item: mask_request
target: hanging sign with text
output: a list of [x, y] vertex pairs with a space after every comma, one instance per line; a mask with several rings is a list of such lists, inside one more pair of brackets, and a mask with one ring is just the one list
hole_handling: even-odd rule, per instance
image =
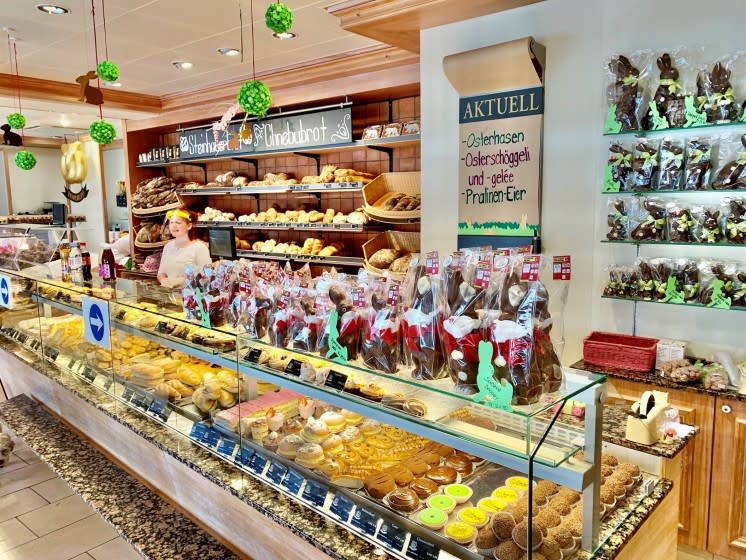
[[544, 87], [529, 88], [460, 98], [459, 106], [459, 132], [460, 150], [459, 181], [459, 235], [494, 236], [530, 236], [539, 228], [542, 130], [544, 106]]

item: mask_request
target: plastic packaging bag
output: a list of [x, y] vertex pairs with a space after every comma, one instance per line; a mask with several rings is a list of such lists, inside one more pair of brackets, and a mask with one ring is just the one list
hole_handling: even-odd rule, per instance
[[680, 188], [684, 165], [684, 148], [683, 143], [667, 137], [663, 140], [660, 150], [660, 170], [658, 184], [658, 190], [677, 190]]
[[703, 69], [699, 73], [697, 79], [697, 109], [706, 114], [708, 123], [725, 123], [734, 121], [739, 118], [739, 110], [735, 101], [733, 88], [730, 82], [731, 71], [723, 62], [716, 62], [711, 70]]
[[698, 138], [692, 138], [687, 143], [687, 156], [685, 168], [685, 177], [684, 190], [704, 190], [708, 188], [711, 166], [711, 144], [706, 140], [701, 140]]
[[732, 263], [715, 262], [708, 260], [704, 260], [699, 263], [700, 276], [700, 280], [702, 288], [699, 299], [700, 303], [709, 306], [721, 306], [730, 307], [734, 290], [734, 284], [736, 272], [736, 265]]
[[668, 202], [666, 209], [668, 228], [668, 238], [671, 242], [686, 243], [695, 241], [694, 235], [697, 224], [696, 220], [692, 217], [691, 209], [687, 205], [682, 202], [676, 201]]
[[746, 203], [744, 200], [735, 198], [726, 198], [721, 201], [722, 214], [726, 216], [725, 227], [725, 235], [728, 243], [739, 244], [746, 244]]
[[632, 168], [632, 190], [637, 191], [648, 191], [653, 189], [654, 182], [657, 178], [657, 174], [659, 166], [658, 159], [658, 146], [653, 140], [642, 140], [637, 143], [635, 147], [635, 153]]
[[372, 281], [368, 297], [368, 305], [361, 351], [363, 361], [367, 367], [391, 374], [397, 373], [400, 362], [401, 336], [401, 317], [398, 286], [393, 286], [398, 281], [391, 279], [379, 278]]
[[632, 152], [620, 143], [615, 143], [610, 145], [609, 150], [609, 154], [606, 168], [603, 188], [603, 192], [624, 192], [628, 190], [632, 172]]
[[669, 279], [673, 274], [672, 263], [669, 259], [661, 258], [654, 258], [649, 261], [650, 268], [651, 268], [654, 287], [654, 298], [659, 301], [667, 300], [667, 290]]
[[663, 202], [659, 199], [649, 198], [642, 198], [637, 201], [639, 205], [635, 210], [632, 223], [634, 227], [631, 233], [631, 238], [638, 241], [649, 240], [663, 240], [665, 236], [666, 226], [666, 210]]
[[697, 302], [700, 292], [700, 284], [698, 263], [694, 261], [680, 258], [677, 262], [677, 268], [680, 272], [682, 288], [685, 303]]
[[718, 153], [718, 158], [720, 162], [720, 167], [712, 184], [712, 188], [717, 190], [722, 189], [729, 189], [746, 188], [746, 150], [746, 134], [741, 136], [738, 141], [729, 140], [720, 143]]
[[343, 277], [339, 280], [329, 282], [328, 296], [334, 306], [324, 320], [323, 332], [317, 343], [317, 349], [320, 355], [345, 361], [357, 361], [360, 344], [360, 338], [363, 324], [359, 309], [364, 303], [364, 294], [361, 302], [353, 301], [353, 289], [357, 288], [355, 280], [351, 278]]
[[606, 98], [608, 110], [604, 132], [611, 133], [635, 130], [640, 129], [639, 118], [639, 113], [644, 91], [645, 75], [640, 69], [646, 69], [645, 53], [639, 52], [630, 57], [619, 55], [612, 58], [608, 63], [608, 73], [606, 93]]
[[713, 244], [722, 242], [724, 238], [723, 226], [720, 214], [721, 212], [719, 208], [711, 207], [699, 207], [692, 208], [692, 212], [697, 222], [697, 226], [695, 232], [695, 236], [698, 242], [703, 243]]
[[269, 319], [273, 306], [273, 298], [275, 287], [262, 277], [255, 277], [252, 283], [252, 290], [248, 300], [247, 321], [244, 327], [246, 332], [250, 337], [255, 339], [264, 340], [268, 333], [269, 325]]
[[318, 316], [316, 302], [317, 293], [314, 288], [300, 288], [293, 290], [291, 299], [293, 308], [293, 313], [300, 318], [292, 324], [291, 328], [292, 348], [306, 352], [315, 352], [317, 347], [318, 338], [318, 334], [321, 329], [321, 318]]
[[608, 297], [625, 297], [625, 293], [623, 285], [623, 281], [622, 277], [623, 271], [622, 267], [615, 265], [611, 265], [608, 269], [609, 279], [603, 290], [603, 296]]
[[679, 75], [679, 66], [685, 64], [685, 60], [664, 52], [657, 60], [657, 66], [659, 73], [658, 85], [648, 106], [647, 114], [643, 120], [643, 128], [647, 130], [682, 127], [686, 121], [686, 117], [684, 97], [684, 88]]
[[746, 307], [746, 271], [742, 270], [737, 273], [734, 285], [734, 292], [732, 298], [732, 305], [739, 307]]
[[646, 301], [654, 301], [656, 293], [652, 267], [646, 259], [637, 259], [636, 265], [638, 270], [638, 291], [637, 298]]

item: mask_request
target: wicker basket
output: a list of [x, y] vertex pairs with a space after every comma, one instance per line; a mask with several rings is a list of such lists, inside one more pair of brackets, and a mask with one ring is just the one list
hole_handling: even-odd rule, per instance
[[133, 208], [132, 211], [133, 215], [140, 217], [157, 215], [162, 214], [168, 211], [177, 209], [181, 207], [181, 202], [176, 202], [167, 205], [145, 209], [141, 209]]
[[153, 243], [147, 243], [139, 242], [135, 240], [134, 244], [136, 248], [143, 249], [143, 250], [156, 249], [164, 247], [169, 241], [161, 241]]
[[655, 362], [658, 339], [641, 337], [612, 333], [594, 331], [584, 339], [583, 356], [585, 362], [589, 364], [640, 372], [647, 372], [653, 369]]
[[383, 273], [383, 270], [373, 266], [369, 263], [369, 258], [379, 250], [388, 248], [400, 251], [403, 255], [420, 252], [420, 236], [419, 232], [410, 232], [386, 231], [363, 244], [364, 266], [365, 269], [375, 273]]
[[371, 182], [363, 187], [364, 212], [374, 219], [380, 218], [390, 220], [401, 221], [415, 219], [419, 219], [421, 215], [420, 209], [412, 211], [395, 211], [385, 210], [382, 206], [389, 197], [398, 192], [410, 195], [419, 195], [421, 191], [420, 184], [420, 172], [401, 172], [397, 173], [383, 173]]

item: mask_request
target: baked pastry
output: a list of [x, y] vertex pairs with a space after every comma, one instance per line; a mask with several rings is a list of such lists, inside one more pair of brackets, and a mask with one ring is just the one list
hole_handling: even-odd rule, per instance
[[295, 434], [291, 434], [284, 437], [279, 443], [277, 451], [282, 456], [291, 459], [295, 459], [298, 450], [305, 442], [301, 437]]
[[423, 500], [436, 493], [439, 487], [436, 483], [429, 479], [425, 478], [418, 478], [411, 481], [410, 488], [417, 494], [419, 498]]
[[[517, 524], [512, 534], [514, 540], [519, 547], [526, 549], [528, 545], [528, 535], [529, 527], [528, 522], [524, 520]], [[536, 522], [531, 524], [531, 533], [532, 549], [535, 550], [541, 546], [543, 538], [546, 533]]]
[[437, 466], [432, 468], [427, 472], [426, 477], [436, 483], [436, 484], [443, 485], [451, 484], [455, 482], [457, 478], [457, 471], [451, 467], [441, 466]]
[[351, 224], [362, 225], [367, 224], [368, 220], [367, 216], [361, 211], [357, 210], [347, 215], [347, 222]]
[[378, 473], [367, 477], [364, 481], [364, 487], [367, 493], [374, 499], [381, 499], [388, 494], [396, 489], [396, 484], [394, 479], [389, 473]]
[[434, 508], [426, 508], [418, 513], [416, 520], [424, 526], [434, 531], [438, 531], [444, 527], [447, 521], [447, 515], [441, 510]]
[[456, 505], [455, 500], [451, 497], [439, 494], [430, 496], [427, 500], [427, 506], [430, 507], [442, 510], [447, 514], [450, 514], [454, 509]]
[[388, 248], [377, 250], [368, 260], [369, 264], [374, 267], [381, 269], [388, 269], [395, 260], [399, 258], [400, 254], [399, 250]]
[[396, 511], [400, 512], [409, 513], [414, 511], [420, 507], [420, 499], [414, 491], [408, 488], [399, 488], [388, 494], [387, 499], [389, 506]]
[[412, 482], [414, 478], [413, 474], [410, 470], [405, 467], [401, 465], [396, 465], [385, 470], [384, 472], [392, 476], [398, 486], [408, 486]]
[[473, 542], [478, 531], [471, 525], [460, 521], [456, 521], [448, 524], [445, 529], [445, 533], [448, 538], [459, 544], [466, 546]]
[[322, 414], [319, 419], [320, 420], [325, 423], [329, 430], [332, 434], [336, 434], [344, 430], [346, 426], [346, 421], [343, 415], [338, 412], [334, 411], [327, 411]]
[[409, 265], [412, 259], [412, 255], [408, 254], [400, 257], [394, 260], [391, 264], [389, 268], [390, 271], [396, 273], [405, 273], [409, 270]]
[[473, 469], [473, 465], [471, 460], [467, 457], [463, 455], [459, 454], [453, 454], [447, 458], [444, 464], [449, 467], [453, 468], [459, 473], [463, 476], [467, 476], [472, 473]]
[[487, 513], [476, 507], [464, 507], [459, 511], [457, 516], [458, 520], [469, 524], [478, 529], [480, 529], [488, 523], [489, 519]]
[[345, 448], [342, 440], [340, 436], [336, 435], [332, 435], [322, 442], [321, 446], [324, 452], [325, 456], [333, 457], [343, 452]]
[[319, 465], [324, 460], [324, 452], [320, 445], [313, 443], [307, 443], [298, 448], [295, 460], [298, 464], [309, 468], [313, 468]]

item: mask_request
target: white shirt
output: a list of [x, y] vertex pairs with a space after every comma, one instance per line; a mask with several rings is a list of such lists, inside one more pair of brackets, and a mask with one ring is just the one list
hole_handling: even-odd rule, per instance
[[199, 267], [211, 264], [212, 260], [207, 245], [201, 241], [196, 240], [190, 242], [187, 246], [180, 248], [175, 245], [175, 240], [171, 240], [164, 247], [159, 267], [158, 274], [165, 274], [172, 281], [184, 278], [184, 267], [188, 264], [193, 264]]

